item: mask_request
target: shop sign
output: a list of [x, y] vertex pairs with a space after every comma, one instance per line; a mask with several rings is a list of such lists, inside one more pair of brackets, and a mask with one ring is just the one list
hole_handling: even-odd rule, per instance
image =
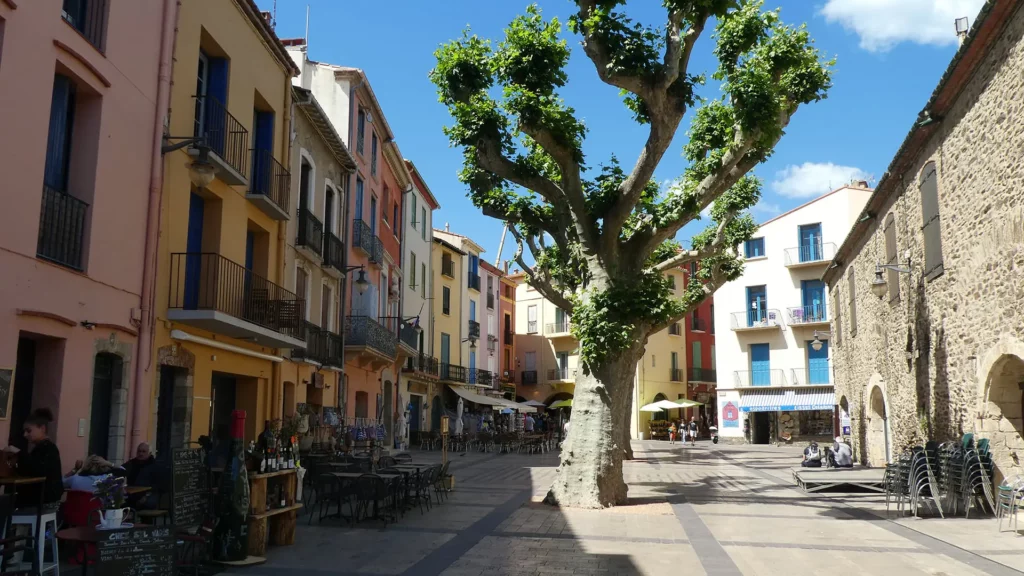
[[723, 427], [733, 428], [739, 426], [739, 411], [736, 405], [732, 402], [727, 402], [723, 407], [722, 417], [723, 423]]

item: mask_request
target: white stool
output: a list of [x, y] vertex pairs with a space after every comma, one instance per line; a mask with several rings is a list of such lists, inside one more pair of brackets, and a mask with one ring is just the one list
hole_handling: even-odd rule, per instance
[[[14, 514], [11, 521], [11, 525], [29, 525], [33, 536], [38, 544], [36, 551], [40, 573], [52, 570], [55, 576], [59, 576], [59, 567], [58, 544], [56, 536], [57, 529], [56, 516], [56, 511], [44, 513], [40, 516], [41, 526], [36, 526], [37, 514]], [[43, 564], [44, 555], [46, 528], [52, 525], [52, 531], [50, 539], [53, 562], [48, 564]]]

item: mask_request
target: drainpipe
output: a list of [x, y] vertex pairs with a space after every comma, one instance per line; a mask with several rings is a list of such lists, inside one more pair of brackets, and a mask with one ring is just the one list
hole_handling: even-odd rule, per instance
[[[291, 77], [285, 77], [285, 96], [284, 109], [289, 112], [283, 117], [282, 144], [282, 153], [286, 163], [291, 167], [291, 155], [292, 125], [294, 114], [294, 104], [291, 97], [292, 93], [292, 86]], [[274, 399], [273, 404], [268, 411], [270, 419], [279, 418], [283, 419], [285, 414], [283, 382], [283, 368], [282, 363], [275, 363], [272, 367], [271, 393], [267, 396]], [[286, 275], [286, 262], [285, 258], [287, 227], [287, 221], [279, 221], [277, 228], [277, 268], [279, 272], [278, 279], [283, 286]], [[289, 184], [289, 193], [286, 210], [290, 214], [292, 210], [291, 184]], [[298, 380], [298, 369], [296, 365], [296, 380]], [[296, 382], [296, 386], [300, 383]]]
[[132, 452], [132, 447], [147, 437], [140, 425], [145, 422], [151, 397], [151, 390], [146, 377], [153, 363], [155, 282], [158, 257], [163, 178], [163, 159], [162, 150], [165, 122], [169, 114], [172, 62], [176, 41], [176, 35], [180, 5], [180, 0], [163, 0], [163, 10], [157, 95], [154, 117], [154, 139], [151, 163], [149, 196], [147, 212], [142, 294], [140, 301], [140, 326], [135, 362], [135, 379], [130, 392], [133, 396], [129, 426], [131, 430], [130, 442], [125, 446], [125, 460]]

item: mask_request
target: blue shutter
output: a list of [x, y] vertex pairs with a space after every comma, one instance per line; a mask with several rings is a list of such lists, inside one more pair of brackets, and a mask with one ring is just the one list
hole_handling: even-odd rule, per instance
[[228, 64], [227, 60], [222, 58], [212, 58], [207, 56], [208, 67], [204, 112], [204, 129], [208, 145], [214, 153], [224, 158], [228, 141], [226, 112], [227, 108]]
[[271, 160], [273, 147], [274, 129], [274, 113], [254, 110], [254, 130], [252, 160], [254, 185], [252, 189], [258, 193], [265, 194], [271, 192], [272, 164]]
[[73, 123], [74, 99], [75, 92], [73, 83], [64, 75], [55, 75], [52, 95], [44, 181], [46, 186], [59, 191], [66, 192]]
[[763, 343], [761, 344], [750, 344], [750, 351], [751, 384], [754, 386], [771, 386], [770, 353], [769, 344]]
[[199, 302], [200, 282], [202, 263], [202, 245], [204, 212], [205, 204], [203, 198], [192, 192], [190, 196], [186, 251], [184, 309], [192, 310], [197, 308]]
[[468, 383], [472, 384], [476, 384], [476, 351], [469, 351], [469, 366]]
[[829, 384], [828, 340], [821, 340], [821, 350], [816, 351], [812, 346], [812, 341], [807, 341], [808, 359], [808, 384]]
[[764, 320], [767, 314], [766, 286], [747, 287], [747, 304], [746, 308], [747, 322], [747, 326], [751, 327]]
[[377, 201], [376, 197], [371, 197], [370, 210], [370, 218], [369, 225], [372, 236], [376, 236], [377, 227], [376, 223], [377, 219]]

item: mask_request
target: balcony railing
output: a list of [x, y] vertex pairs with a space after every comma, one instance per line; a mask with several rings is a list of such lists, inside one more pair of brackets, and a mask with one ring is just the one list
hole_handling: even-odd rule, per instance
[[787, 308], [789, 323], [794, 325], [820, 323], [826, 323], [828, 320], [825, 305], [811, 305], [807, 306]]
[[302, 329], [304, 335], [302, 338], [306, 344], [304, 348], [296, 348], [291, 350], [291, 358], [298, 360], [305, 360], [320, 363], [325, 363], [328, 357], [329, 339], [330, 332], [322, 330], [319, 326], [305, 320]]
[[340, 271], [343, 269], [344, 249], [344, 243], [339, 237], [330, 232], [325, 233], [324, 250], [324, 267], [332, 267]]
[[203, 138], [203, 143], [225, 165], [235, 172], [238, 176], [219, 173], [220, 178], [233, 185], [243, 185], [248, 177], [248, 165], [250, 158], [249, 146], [250, 142], [249, 132], [238, 120], [229, 113], [223, 103], [211, 95], [196, 96], [196, 109], [194, 135]]
[[538, 374], [536, 370], [527, 370], [521, 372], [521, 383], [524, 385], [536, 385], [538, 382]]
[[734, 382], [736, 387], [786, 386], [787, 382], [785, 376], [784, 371], [780, 369], [758, 369], [752, 370], [734, 371]]
[[832, 385], [829, 365], [826, 361], [809, 369], [803, 368], [797, 368], [791, 369], [790, 380], [792, 385]]
[[527, 334], [536, 334], [538, 331], [538, 321], [527, 321]]
[[690, 322], [690, 327], [691, 331], [700, 332], [707, 332], [707, 322], [702, 318], [695, 317], [691, 317]]
[[399, 319], [401, 323], [399, 331], [399, 341], [412, 350], [417, 350], [419, 346], [419, 335], [414, 324], [403, 322]]
[[333, 332], [325, 332], [327, 336], [326, 345], [326, 355], [324, 359], [324, 364], [331, 366], [340, 367], [344, 367], [344, 350], [343, 341], [341, 335]]
[[490, 333], [487, 338], [487, 347], [488, 351], [493, 353], [497, 348], [498, 341], [498, 337]]
[[[266, 336], [251, 328], [208, 314], [196, 314], [195, 312], [220, 313], [301, 341], [305, 334], [305, 301], [291, 292], [244, 267], [216, 253], [176, 253], [171, 255], [169, 308], [178, 312], [169, 319], [186, 322], [236, 337]], [[281, 344], [278, 346], [292, 348], [292, 345]]]
[[717, 374], [715, 369], [711, 369], [695, 367], [689, 367], [689, 381], [694, 382], [707, 382], [712, 383], [717, 382]]
[[84, 241], [88, 204], [66, 193], [44, 186], [43, 189], [39, 231], [37, 242], [37, 256], [72, 269], [82, 271], [83, 265]]
[[682, 332], [681, 326], [679, 322], [675, 322], [669, 326], [668, 331], [670, 335], [681, 336]]
[[560, 322], [550, 323], [546, 325], [545, 334], [561, 334], [570, 332], [570, 324], [568, 320], [564, 320]]
[[407, 359], [404, 369], [407, 372], [417, 372], [436, 377], [439, 376], [439, 362], [436, 358], [428, 356], [424, 354], [418, 354]]
[[473, 274], [471, 271], [467, 276], [467, 284], [468, 288], [475, 290], [479, 292], [480, 290], [480, 276], [477, 274]]
[[488, 292], [487, 295], [486, 301], [486, 305], [488, 309], [494, 309], [495, 301], [495, 297], [493, 292]]
[[384, 248], [383, 243], [379, 237], [374, 235], [372, 238], [372, 249], [369, 255], [369, 263], [380, 265], [384, 263]]
[[442, 268], [441, 272], [443, 276], [454, 279], [454, 261], [449, 259], [442, 259]]
[[484, 369], [477, 369], [476, 374], [475, 383], [480, 386], [488, 387], [494, 389], [500, 389], [501, 381], [496, 374]]
[[788, 267], [822, 263], [830, 261], [834, 258], [837, 248], [835, 243], [819, 243], [815, 243], [805, 244], [798, 247], [788, 248], [784, 250], [784, 264]]
[[345, 347], [367, 347], [385, 356], [395, 357], [397, 352], [397, 339], [395, 331], [391, 331], [375, 319], [368, 316], [350, 316], [346, 319], [345, 334]]
[[474, 339], [480, 337], [480, 323], [476, 321], [470, 320], [468, 322], [468, 338]]
[[576, 369], [572, 369], [566, 367], [562, 368], [548, 369], [548, 381], [564, 381], [574, 379], [576, 376]]
[[374, 235], [371, 228], [363, 219], [358, 219], [353, 222], [352, 233], [352, 246], [363, 251], [366, 256], [371, 256], [373, 251], [373, 241]]
[[782, 315], [778, 309], [758, 309], [756, 310], [748, 310], [744, 312], [736, 312], [731, 314], [731, 326], [733, 330], [767, 329], [780, 328], [783, 324]]
[[451, 364], [442, 362], [440, 365], [440, 379], [442, 380], [466, 383], [467, 381], [467, 369], [460, 365]]
[[514, 332], [510, 331], [504, 331], [504, 345], [508, 346], [512, 346], [514, 342]]
[[670, 381], [675, 382], [684, 382], [685, 371], [683, 369], [675, 368], [670, 368]]
[[287, 217], [289, 202], [290, 173], [273, 155], [272, 150], [262, 149], [252, 149], [253, 163], [253, 175], [250, 181], [249, 195], [266, 200]]
[[298, 212], [298, 234], [296, 242], [298, 247], [303, 247], [307, 249], [318, 256], [323, 256], [324, 236], [324, 228], [322, 222], [309, 210], [305, 208], [300, 208]]
[[85, 38], [101, 52], [105, 52], [105, 41], [107, 25], [108, 0], [64, 0], [62, 14], [63, 19], [82, 34]]

